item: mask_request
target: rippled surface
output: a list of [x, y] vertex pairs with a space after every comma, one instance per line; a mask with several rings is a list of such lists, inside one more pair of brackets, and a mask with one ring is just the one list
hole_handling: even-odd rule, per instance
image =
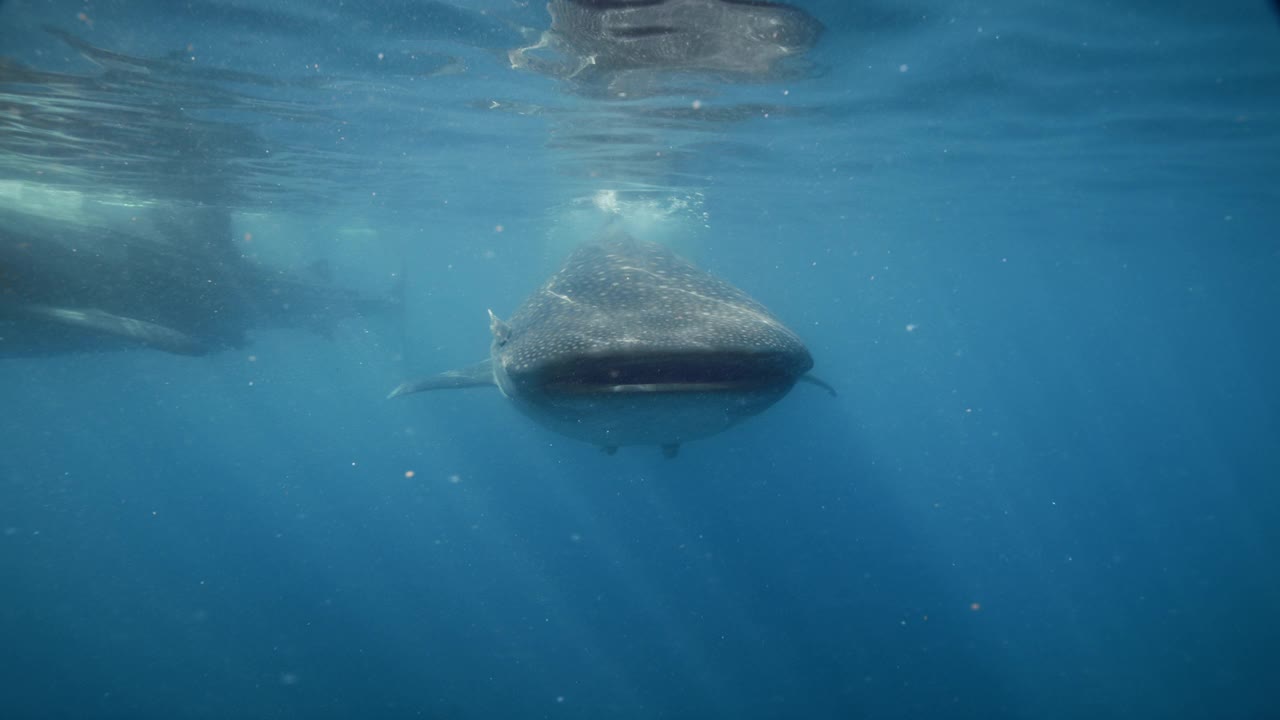
[[[161, 29], [140, 41], [126, 29], [157, 9], [143, 3], [95, 21], [14, 5], [6, 38], [31, 48], [8, 58], [0, 72], [7, 128], [2, 141], [6, 174], [67, 183], [129, 185], [195, 196], [224, 193], [244, 204], [279, 196], [330, 200], [356, 187], [399, 204], [459, 173], [484, 171], [467, 161], [496, 136], [521, 151], [506, 159], [505, 181], [541, 187], [552, 168], [588, 188], [679, 189], [765, 185], [779, 167], [819, 185], [870, 184], [885, 186], [971, 176], [991, 166], [1049, 167], [1087, 191], [1107, 192], [1114, 183], [1175, 184], [1187, 178], [1241, 171], [1263, 178], [1274, 143], [1275, 108], [1263, 91], [1278, 84], [1265, 36], [1273, 30], [1246, 10], [1198, 15], [1154, 5], [1113, 12], [1033, 6], [1010, 8], [932, 5], [829, 13], [827, 35], [814, 51], [796, 50], [804, 66], [740, 74], [694, 69], [596, 70], [592, 77], [515, 67], [507, 54], [554, 27], [536, 8], [465, 9], [430, 3], [369, 11], [338, 5], [251, 12], [236, 4], [196, 3], [188, 15], [166, 13]], [[1042, 168], [992, 181], [1034, 188]]]

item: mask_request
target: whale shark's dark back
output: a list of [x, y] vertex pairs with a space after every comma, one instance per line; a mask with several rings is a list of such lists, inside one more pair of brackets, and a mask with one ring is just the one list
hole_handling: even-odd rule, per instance
[[741, 389], [742, 385], [791, 384], [813, 366], [811, 356], [798, 337], [761, 305], [737, 288], [701, 270], [663, 246], [615, 232], [574, 252], [554, 276], [531, 296], [510, 320], [510, 333], [493, 355], [517, 384], [527, 389], [588, 391], [597, 387], [643, 386], [666, 389]]

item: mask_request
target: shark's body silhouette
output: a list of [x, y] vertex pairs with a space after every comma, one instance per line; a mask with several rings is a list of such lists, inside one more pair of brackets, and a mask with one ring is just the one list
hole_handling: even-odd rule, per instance
[[245, 260], [231, 245], [230, 214], [224, 209], [177, 212], [161, 239], [30, 214], [0, 209], [0, 359], [142, 348], [186, 355], [202, 355], [246, 345], [250, 331], [274, 327], [300, 327], [327, 333], [339, 317], [393, 310], [396, 302], [363, 296], [325, 282], [313, 281]]
[[611, 453], [622, 445], [659, 445], [672, 457], [682, 443], [718, 433], [775, 404], [801, 379], [805, 378], [814, 361], [800, 339], [760, 304], [735, 287], [704, 272], [662, 246], [613, 231], [574, 252], [557, 272], [506, 323], [491, 314], [491, 358], [476, 365], [398, 386], [389, 397], [428, 390], [495, 385], [525, 414], [557, 432], [600, 446]]

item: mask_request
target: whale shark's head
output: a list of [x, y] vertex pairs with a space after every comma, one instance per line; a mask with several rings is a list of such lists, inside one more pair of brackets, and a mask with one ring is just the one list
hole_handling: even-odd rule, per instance
[[753, 0], [553, 0], [547, 5], [553, 19], [552, 34], [561, 46], [592, 67], [608, 71], [639, 69], [699, 70], [754, 74], [766, 74], [779, 60], [805, 52], [815, 44], [823, 31], [822, 24], [799, 8], [782, 3]]
[[616, 229], [601, 239], [576, 250], [557, 273], [535, 292], [506, 324], [494, 318], [492, 356], [523, 390], [546, 390], [581, 393], [670, 391], [793, 381], [812, 367], [812, 358], [799, 338], [761, 305], [731, 285], [699, 269], [664, 246], [637, 240]]

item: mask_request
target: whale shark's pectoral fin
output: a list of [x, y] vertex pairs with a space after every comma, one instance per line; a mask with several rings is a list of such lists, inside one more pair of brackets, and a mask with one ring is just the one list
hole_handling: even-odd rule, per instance
[[413, 393], [443, 389], [456, 389], [483, 386], [497, 386], [493, 378], [492, 360], [486, 360], [463, 368], [449, 371], [433, 376], [403, 383], [394, 389], [387, 397], [389, 399]]
[[28, 314], [57, 324], [132, 341], [141, 346], [181, 355], [202, 355], [209, 352], [209, 348], [194, 337], [166, 326], [132, 317], [114, 314], [94, 308], [74, 308], [38, 305], [29, 305], [24, 308]]
[[798, 379], [801, 381], [809, 383], [824, 389], [833, 397], [837, 397], [838, 393], [833, 386], [811, 374], [805, 374]]

